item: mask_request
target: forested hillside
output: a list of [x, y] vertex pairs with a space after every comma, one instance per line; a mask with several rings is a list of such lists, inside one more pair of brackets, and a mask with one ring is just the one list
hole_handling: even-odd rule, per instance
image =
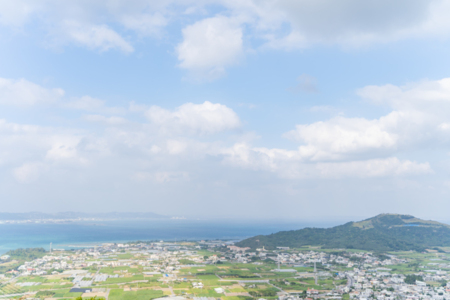
[[324, 248], [334, 248], [357, 249], [376, 251], [412, 250], [419, 251], [423, 251], [428, 248], [433, 248], [441, 246], [450, 246], [450, 226], [439, 222], [422, 220], [408, 215], [384, 214], [359, 222], [351, 222], [338, 226], [330, 228], [306, 228], [298, 230], [284, 231], [269, 235], [262, 235], [243, 240], [235, 245], [244, 247], [273, 249], [278, 246], [291, 247], [299, 247], [308, 245], [317, 246]]

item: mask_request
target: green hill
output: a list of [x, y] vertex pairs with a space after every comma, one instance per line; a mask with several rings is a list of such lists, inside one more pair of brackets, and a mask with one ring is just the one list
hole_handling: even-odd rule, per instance
[[443, 246], [450, 246], [450, 226], [439, 222], [422, 220], [409, 215], [387, 214], [382, 214], [372, 218], [358, 222], [351, 222], [338, 226], [330, 228], [306, 228], [298, 230], [284, 231], [268, 235], [263, 235], [252, 237], [235, 244], [241, 247], [259, 248], [274, 249], [277, 247], [286, 247], [297, 248], [303, 246], [320, 246], [323, 248], [332, 248], [357, 249], [373, 251], [387, 251], [406, 250], [425, 251], [423, 250]]

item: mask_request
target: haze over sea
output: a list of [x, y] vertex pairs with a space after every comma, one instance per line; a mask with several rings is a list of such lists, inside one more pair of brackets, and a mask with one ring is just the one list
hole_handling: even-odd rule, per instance
[[165, 219], [163, 220], [140, 220], [88, 221], [57, 224], [48, 223], [0, 224], [0, 253], [4, 253], [10, 250], [19, 248], [42, 247], [48, 250], [50, 241], [55, 249], [62, 248], [68, 249], [96, 243], [109, 242], [114, 242], [164, 240], [170, 241], [181, 240], [224, 239], [237, 240], [261, 234], [269, 234], [284, 230], [293, 230], [308, 227], [330, 227], [338, 224], [340, 222], [324, 222], [318, 223], [301, 221], [297, 222], [291, 221], [287, 222], [275, 221], [270, 222], [254, 221], [229, 221], [183, 220]]

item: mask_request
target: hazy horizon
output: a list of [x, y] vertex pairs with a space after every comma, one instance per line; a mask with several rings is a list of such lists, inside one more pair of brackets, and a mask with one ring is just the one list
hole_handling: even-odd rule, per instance
[[[39, 213], [53, 215], [68, 213], [74, 213], [87, 214], [86, 218], [92, 217], [101, 219], [103, 215], [118, 213], [121, 220], [149, 220], [156, 221], [161, 220], [188, 221], [217, 222], [226, 224], [228, 222], [239, 222], [241, 225], [246, 223], [251, 224], [263, 223], [268, 224], [290, 224], [295, 225], [300, 224], [303, 226], [322, 227], [326, 228], [341, 225], [350, 222], [356, 222], [371, 218], [379, 215], [361, 216], [331, 216], [305, 217], [292, 218], [268, 217], [261, 218], [249, 217], [251, 218], [234, 216], [224, 217], [207, 216], [203, 215], [199, 216], [179, 215], [163, 215], [148, 211], [146, 212], [126, 211], [116, 212], [118, 211], [102, 212], [76, 211], [45, 212], [41, 211], [15, 212], [10, 212], [0, 211], [0, 222], [1, 220], [1, 214], [20, 214]], [[419, 216], [414, 215], [414, 216], [424, 220], [437, 221], [443, 223], [450, 224], [450, 218], [444, 218], [440, 219], [434, 218], [422, 218]], [[143, 217], [137, 215], [144, 213], [156, 214], [156, 217]], [[405, 214], [399, 213], [385, 212], [380, 214]], [[109, 218], [113, 218], [113, 216], [106, 216], [106, 221]], [[130, 214], [130, 216], [119, 215], [121, 214]], [[292, 231], [297, 228], [292, 227]], [[135, 217], [131, 215], [135, 213]]]

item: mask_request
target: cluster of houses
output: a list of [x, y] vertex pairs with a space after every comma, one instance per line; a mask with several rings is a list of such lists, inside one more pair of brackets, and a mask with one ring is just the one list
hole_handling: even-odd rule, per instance
[[[450, 299], [450, 283], [445, 283], [450, 281], [450, 277], [446, 271], [440, 271], [441, 275], [432, 275], [432, 273], [422, 272], [418, 272], [414, 274], [425, 281], [416, 280], [410, 284], [405, 282], [406, 276], [401, 274], [393, 274], [384, 268], [380, 268], [363, 270], [356, 268], [354, 270], [339, 274], [348, 278], [351, 284], [342, 288], [343, 292], [349, 293], [350, 298], [364, 300], [372, 298], [376, 299], [385, 300], [405, 299], [410, 300], [439, 300]], [[439, 286], [433, 286], [429, 285], [424, 281], [442, 282], [443, 284]]]
[[[89, 272], [84, 269], [88, 268], [100, 270], [105, 267], [135, 267], [140, 266], [144, 267], [144, 275], [155, 274], [163, 274], [162, 281], [176, 280], [176, 276], [173, 276], [182, 265], [179, 261], [184, 258], [188, 258], [191, 261], [201, 264], [205, 263], [205, 259], [190, 248], [184, 247], [170, 243], [159, 242], [151, 244], [144, 243], [136, 244], [120, 244], [106, 243], [94, 248], [86, 248], [70, 252], [59, 250], [55, 250], [44, 257], [25, 262], [16, 269], [0, 275], [0, 282], [8, 282], [15, 281], [17, 286], [29, 286], [37, 284], [35, 283], [20, 282], [20, 277], [35, 275], [37, 276], [57, 274], [62, 274], [71, 279], [74, 288], [88, 287], [97, 282], [103, 282], [110, 278], [124, 277], [131, 276], [126, 269], [117, 274], [104, 274], [97, 272]], [[10, 256], [4, 255], [0, 260], [8, 260]], [[126, 258], [120, 258], [125, 254], [132, 257]]]
[[[341, 251], [326, 252], [322, 251], [293, 251], [286, 247], [280, 247], [275, 250], [240, 248], [229, 243], [217, 242], [205, 242], [192, 246], [185, 246], [174, 243], [165, 243], [163, 241], [155, 243], [119, 244], [106, 243], [96, 247], [85, 248], [74, 251], [55, 251], [41, 258], [26, 262], [8, 275], [0, 275], [0, 281], [15, 282], [17, 286], [25, 287], [40, 284], [36, 282], [26, 282], [19, 280], [21, 276], [38, 275], [63, 274], [68, 276], [66, 282], [76, 288], [88, 288], [100, 282], [105, 282], [109, 278], [128, 277], [133, 276], [125, 268], [112, 274], [104, 274], [99, 271], [105, 267], [143, 267], [145, 276], [160, 274], [159, 280], [165, 283], [188, 280], [176, 277], [182, 267], [201, 267], [222, 262], [250, 263], [261, 266], [266, 261], [279, 264], [275, 272], [292, 272], [292, 276], [300, 281], [305, 277], [326, 277], [341, 282], [332, 290], [308, 289], [305, 294], [286, 293], [280, 289], [279, 298], [283, 300], [343, 299], [344, 295], [355, 300], [367, 300], [371, 299], [390, 300], [450, 300], [450, 276], [445, 269], [450, 269], [450, 265], [443, 261], [429, 262], [421, 266], [417, 265], [416, 278], [422, 279], [411, 282], [405, 275], [393, 273], [392, 266], [408, 263], [407, 260], [389, 254], [381, 255], [365, 252], [357, 253]], [[215, 248], [217, 255], [202, 256], [197, 253], [197, 249], [205, 247]], [[315, 273], [299, 272], [298, 268], [316, 265], [321, 265], [321, 270]], [[191, 280], [192, 289], [204, 289], [201, 280]], [[439, 282], [441, 286], [430, 286], [427, 282]], [[9, 261], [10, 257], [3, 255], [0, 260]], [[224, 293], [223, 287], [215, 293]], [[276, 282], [269, 282], [275, 286]]]

